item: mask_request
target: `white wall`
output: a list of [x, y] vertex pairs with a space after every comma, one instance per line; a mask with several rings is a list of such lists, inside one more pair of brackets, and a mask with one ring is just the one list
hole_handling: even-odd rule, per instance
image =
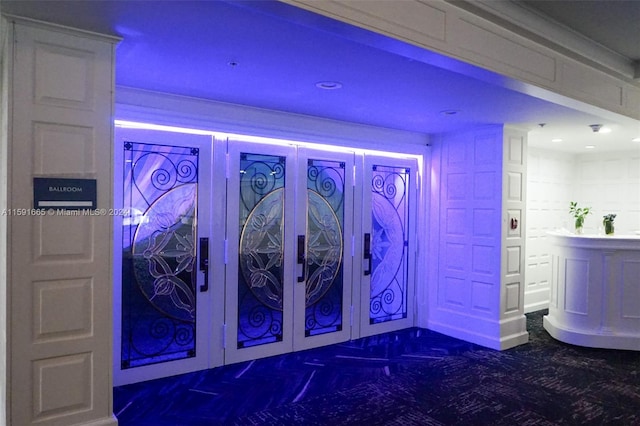
[[525, 312], [531, 312], [548, 307], [551, 275], [551, 258], [547, 232], [556, 229], [564, 227], [571, 230], [573, 221], [568, 213], [568, 207], [573, 191], [573, 177], [575, 173], [575, 159], [573, 155], [560, 152], [529, 148], [527, 161], [528, 173], [526, 240], [527, 262], [526, 260]]
[[593, 207], [593, 214], [588, 216], [585, 222], [585, 232], [602, 233], [602, 215], [612, 213], [618, 214], [615, 220], [615, 234], [632, 234], [636, 231], [640, 231], [640, 145], [637, 150], [631, 151], [602, 153], [592, 152], [576, 156], [576, 172], [573, 177], [573, 188], [572, 197], [581, 205]]
[[563, 227], [573, 232], [574, 220], [568, 211], [570, 201], [576, 201], [580, 206], [593, 208], [593, 214], [589, 215], [585, 221], [585, 233], [603, 233], [602, 216], [609, 213], [616, 213], [615, 228], [617, 234], [631, 234], [636, 231], [640, 231], [640, 147], [632, 151], [592, 152], [580, 154], [573, 154], [537, 148], [529, 148], [528, 158], [527, 227], [527, 255], [525, 301], [525, 313], [547, 308], [549, 301], [549, 293], [551, 274], [550, 244], [545, 232]]
[[[510, 135], [500, 126], [490, 126], [476, 130], [442, 135], [434, 140], [433, 148], [431, 178], [429, 292], [427, 322], [420, 325], [448, 335], [496, 349], [505, 349], [528, 341], [523, 313], [521, 277], [522, 260], [519, 255], [502, 256], [504, 251], [512, 250], [520, 239], [519, 233], [501, 232], [507, 224], [507, 213], [521, 217], [524, 190], [523, 161], [526, 150], [524, 135]], [[514, 185], [506, 185], [505, 181], [515, 178]], [[511, 243], [505, 244], [505, 238], [512, 238]], [[509, 265], [504, 264], [507, 259], [511, 259]], [[504, 192], [505, 184], [509, 189]]]
[[[0, 307], [6, 307], [7, 279], [7, 216], [1, 213], [7, 208], [8, 140], [8, 53], [7, 21], [0, 17]], [[0, 315], [0, 372], [7, 371], [7, 319], [8, 313], [6, 309], [2, 309]], [[7, 390], [7, 379], [3, 373], [0, 378], [0, 424], [6, 417], [6, 408], [8, 395]]]
[[45, 215], [36, 215], [33, 210], [33, 177], [96, 179], [98, 209], [111, 206], [112, 177], [111, 166], [113, 69], [114, 39], [17, 19], [11, 24], [10, 51], [5, 57], [11, 74], [7, 104], [9, 129], [3, 146], [8, 150], [2, 170], [7, 179], [1, 186], [7, 189], [7, 207], [24, 213], [6, 215], [7, 253], [1, 256], [6, 259], [7, 291], [6, 305], [0, 306], [0, 312], [7, 313], [7, 342], [8, 367], [1, 372], [9, 388], [7, 410], [0, 424], [22, 425], [116, 425], [112, 412], [111, 358], [111, 277], [110, 258], [111, 218], [107, 216], [63, 216], [52, 211]]

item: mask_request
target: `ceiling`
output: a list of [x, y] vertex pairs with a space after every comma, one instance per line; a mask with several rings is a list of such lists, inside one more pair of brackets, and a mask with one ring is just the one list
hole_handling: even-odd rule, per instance
[[[597, 150], [640, 149], [640, 144], [631, 142], [632, 138], [640, 136], [640, 124], [621, 118], [616, 120], [582, 112], [505, 88], [504, 78], [488, 72], [424, 50], [277, 2], [265, 1], [66, 1], [0, 0], [3, 13], [14, 14], [122, 37], [116, 51], [116, 84], [200, 98], [403, 130], [432, 134], [486, 124], [507, 123], [531, 130], [529, 140], [533, 145], [574, 152], [584, 152], [585, 145], [595, 145]], [[561, 20], [567, 9], [526, 3]], [[594, 134], [588, 124], [604, 124], [613, 130], [608, 134]], [[622, 43], [610, 47], [635, 55], [633, 46]], [[337, 82], [340, 88], [318, 88], [319, 82]], [[562, 138], [563, 142], [550, 143], [552, 138]]]

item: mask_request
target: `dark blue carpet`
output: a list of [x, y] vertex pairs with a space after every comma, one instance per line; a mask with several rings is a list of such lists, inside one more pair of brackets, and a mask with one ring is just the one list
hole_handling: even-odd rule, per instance
[[326, 347], [294, 353], [168, 378], [114, 388], [114, 410], [121, 426], [274, 425], [552, 425], [560, 424], [640, 425], [640, 352], [587, 349], [564, 344], [551, 338], [542, 327], [542, 311], [527, 315], [530, 343], [505, 351], [495, 351], [425, 330], [415, 328]]

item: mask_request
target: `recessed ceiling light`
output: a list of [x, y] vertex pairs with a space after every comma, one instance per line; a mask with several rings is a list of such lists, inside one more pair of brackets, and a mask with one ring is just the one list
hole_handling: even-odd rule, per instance
[[585, 148], [588, 149], [593, 149], [597, 146], [593, 145], [586, 145]]
[[633, 139], [632, 138], [632, 142], [640, 142], [640, 137], [637, 137]]
[[611, 128], [606, 127], [602, 127], [599, 131], [598, 133], [604, 134], [609, 133], [612, 131]]
[[561, 142], [564, 140], [560, 138], [555, 138], [550, 141], [552, 142], [556, 142], [554, 143]]
[[334, 90], [342, 88], [342, 83], [335, 81], [320, 81], [315, 84], [317, 88], [318, 88], [325, 90]]
[[453, 109], [448, 109], [450, 110], [444, 110], [440, 111], [440, 113], [441, 115], [450, 116], [458, 114], [461, 111]]

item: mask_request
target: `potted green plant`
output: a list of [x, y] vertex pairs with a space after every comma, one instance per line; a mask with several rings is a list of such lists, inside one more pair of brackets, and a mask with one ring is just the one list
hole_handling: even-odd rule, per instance
[[587, 207], [583, 208], [577, 206], [577, 202], [570, 201], [570, 212], [573, 216], [575, 220], [575, 228], [576, 234], [582, 234], [583, 230], [584, 221], [586, 216], [591, 213], [591, 207]]
[[605, 230], [605, 234], [608, 235], [612, 235], [614, 232], [614, 220], [616, 216], [616, 214], [608, 214], [604, 216], [603, 217], [603, 223]]

